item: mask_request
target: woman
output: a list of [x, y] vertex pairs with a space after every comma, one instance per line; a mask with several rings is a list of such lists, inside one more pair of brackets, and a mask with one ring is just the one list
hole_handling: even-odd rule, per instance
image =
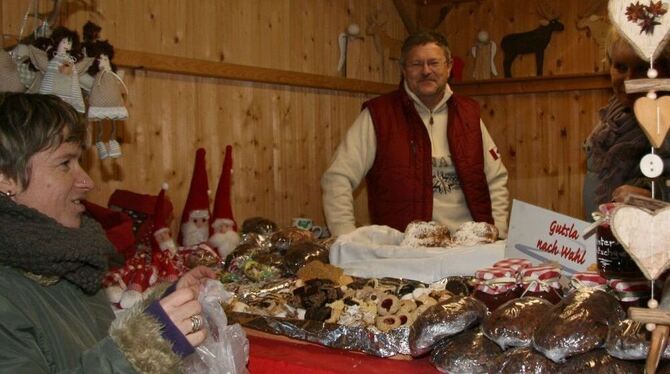
[[181, 358], [191, 353], [207, 337], [202, 325], [201, 307], [197, 300], [199, 283], [215, 275], [208, 268], [197, 268], [188, 273], [159, 299], [130, 311], [117, 320], [101, 288], [101, 280], [107, 268], [107, 257], [115, 251], [99, 225], [84, 215], [83, 200], [95, 184], [79, 164], [86, 133], [86, 124], [73, 108], [56, 96], [31, 94], [4, 93], [0, 97], [0, 372], [35, 373], [68, 371], [89, 372], [171, 372], [178, 368]]
[[[636, 99], [644, 94], [625, 94], [624, 81], [632, 79], [646, 78], [649, 64], [640, 58], [629, 44], [617, 32], [612, 32], [608, 49], [613, 95], [606, 106], [600, 110], [600, 122], [594, 129], [584, 145], [587, 155], [587, 171], [584, 182], [583, 191], [584, 214], [587, 220], [592, 220], [591, 213], [599, 210], [597, 205], [612, 201], [622, 202], [630, 193], [651, 196], [651, 181], [640, 172], [639, 164], [642, 157], [651, 152], [651, 146], [636, 119], [632, 108]], [[653, 63], [658, 73], [659, 78], [670, 76], [670, 62], [667, 51]], [[655, 151], [664, 158], [670, 155], [670, 146], [667, 141], [662, 148]], [[661, 183], [655, 183], [655, 198], [662, 197], [664, 188]]]

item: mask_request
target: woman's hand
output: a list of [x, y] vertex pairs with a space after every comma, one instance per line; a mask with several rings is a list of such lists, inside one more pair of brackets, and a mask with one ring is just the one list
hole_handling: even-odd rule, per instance
[[207, 279], [215, 279], [216, 275], [213, 270], [205, 266], [198, 266], [185, 273], [177, 282], [176, 287], [177, 290], [187, 287], [192, 288], [193, 286], [197, 290], [199, 286], [205, 283]]
[[651, 191], [644, 188], [637, 187], [630, 185], [623, 185], [618, 187], [613, 191], [612, 196], [612, 201], [617, 202], [623, 203], [628, 195], [633, 194], [640, 195], [646, 197], [651, 197]]
[[208, 333], [201, 327], [194, 331], [194, 324], [191, 318], [199, 318], [203, 323], [202, 307], [198, 300], [198, 286], [191, 287], [184, 287], [175, 291], [169, 295], [160, 300], [160, 305], [173, 323], [186, 338], [193, 347], [198, 347], [205, 339]]
[[[217, 276], [210, 268], [203, 266], [199, 266], [185, 273], [178, 281], [174, 292], [160, 300], [160, 304], [173, 323], [187, 339], [191, 345], [195, 347], [201, 344], [205, 339], [207, 335], [206, 329], [202, 328], [203, 316], [201, 315], [202, 307], [198, 300], [200, 286], [208, 279], [213, 279]], [[200, 319], [200, 326], [194, 326], [194, 319]], [[194, 331], [194, 327], [199, 327], [195, 330]]]

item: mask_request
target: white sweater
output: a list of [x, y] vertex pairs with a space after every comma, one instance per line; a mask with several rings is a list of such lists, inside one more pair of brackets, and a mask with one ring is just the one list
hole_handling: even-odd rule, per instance
[[[355, 227], [353, 193], [374, 163], [376, 151], [376, 137], [371, 116], [368, 110], [364, 109], [359, 115], [336, 150], [332, 163], [321, 179], [324, 211], [328, 227], [333, 235], [340, 235], [353, 231]], [[405, 85], [405, 90], [409, 95], [426, 128], [432, 144], [433, 184], [433, 220], [446, 225], [453, 233], [463, 222], [472, 221], [451, 157], [446, 135], [448, 110], [447, 102], [453, 93], [447, 84], [444, 97], [431, 112]], [[484, 124], [480, 121], [481, 125], [485, 166], [484, 171], [488, 182], [492, 205], [492, 215], [502, 238], [506, 237], [509, 205], [509, 193], [507, 189], [508, 173]]]

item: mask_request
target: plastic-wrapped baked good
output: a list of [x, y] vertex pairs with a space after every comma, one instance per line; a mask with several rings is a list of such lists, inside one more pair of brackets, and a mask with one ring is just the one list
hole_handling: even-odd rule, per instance
[[256, 233], [262, 235], [268, 236], [277, 231], [278, 227], [276, 223], [269, 219], [261, 217], [252, 217], [245, 220], [242, 225], [241, 233]]
[[[626, 360], [644, 360], [648, 356], [650, 336], [643, 323], [627, 319], [610, 326], [605, 346], [608, 353], [614, 357]], [[670, 345], [667, 345], [662, 354], [662, 359], [670, 359]]]
[[290, 246], [302, 242], [310, 242], [314, 240], [311, 231], [301, 229], [294, 227], [290, 227], [278, 231], [272, 234], [270, 238], [271, 249], [280, 253], [285, 254]]
[[482, 324], [482, 331], [487, 337], [496, 343], [503, 349], [510, 347], [526, 347], [531, 345], [532, 341], [533, 333], [544, 319], [553, 305], [547, 300], [535, 297], [525, 297], [511, 300], [502, 305], [485, 318]]
[[559, 367], [558, 374], [629, 374], [644, 373], [644, 361], [633, 361], [621, 360], [611, 356], [604, 349], [599, 349], [576, 356], [569, 359]]
[[284, 257], [285, 269], [291, 274], [296, 274], [301, 267], [314, 260], [318, 260], [324, 263], [329, 263], [329, 251], [324, 247], [314, 242], [301, 242], [290, 245]]
[[560, 362], [571, 356], [590, 351], [603, 346], [608, 333], [608, 326], [612, 325], [626, 317], [617, 299], [603, 291], [591, 289], [581, 289], [570, 294], [552, 308], [533, 336], [533, 347], [555, 362]]
[[483, 319], [487, 312], [486, 306], [478, 300], [471, 297], [455, 296], [447, 300], [431, 306], [418, 316], [414, 323], [410, 328], [409, 339], [409, 345], [412, 356], [419, 356], [424, 354], [429, 351], [434, 344], [440, 340], [459, 333], [477, 324]]
[[479, 329], [474, 329], [463, 332], [453, 337], [448, 338], [446, 342], [436, 345], [431, 354], [431, 362], [436, 368], [442, 372], [453, 374], [464, 373], [490, 373], [493, 361], [502, 351], [497, 345], [485, 337]]
[[490, 373], [503, 374], [555, 374], [558, 370], [558, 365], [530, 347], [518, 347], [506, 351], [495, 359], [492, 365]]

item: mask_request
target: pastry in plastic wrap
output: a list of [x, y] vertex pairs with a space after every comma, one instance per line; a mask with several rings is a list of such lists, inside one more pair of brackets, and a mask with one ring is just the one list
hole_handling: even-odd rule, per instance
[[570, 294], [559, 303], [553, 307], [534, 334], [533, 339], [534, 348], [556, 362], [561, 362], [565, 359], [574, 355], [584, 353], [603, 346], [607, 336], [609, 327], [623, 319], [625, 315], [617, 299], [604, 291], [592, 289], [581, 289]]
[[453, 245], [462, 246], [473, 246], [479, 244], [493, 243], [497, 240], [499, 234], [498, 230], [494, 225], [484, 222], [471, 222], [473, 221], [463, 223], [452, 236], [452, 241]]
[[548, 301], [540, 298], [532, 297], [523, 297], [506, 302], [486, 317], [482, 323], [482, 331], [488, 338], [495, 342], [503, 349], [510, 347], [526, 347], [531, 345], [532, 341], [533, 333], [544, 319], [553, 305]]
[[431, 363], [441, 372], [453, 374], [464, 373], [490, 373], [493, 361], [502, 351], [497, 345], [485, 337], [479, 329], [464, 331], [463, 332], [436, 345], [431, 354]]
[[[642, 323], [628, 319], [626, 319], [615, 324], [610, 327], [605, 346], [608, 353], [614, 357], [626, 360], [642, 360], [646, 359], [649, 349], [650, 334]], [[667, 345], [662, 354], [662, 359], [670, 359], [670, 345]]]
[[260, 217], [253, 217], [245, 220], [242, 225], [241, 234], [254, 233], [266, 236], [270, 235], [276, 231], [278, 227], [276, 223], [266, 218]]
[[296, 274], [301, 267], [314, 260], [318, 260], [324, 263], [329, 263], [329, 251], [321, 245], [314, 242], [300, 242], [289, 246], [289, 247], [284, 258], [285, 267], [288, 273], [292, 274]]
[[633, 361], [621, 360], [611, 356], [604, 349], [599, 349], [576, 356], [569, 359], [563, 364], [561, 364], [557, 373], [562, 374], [631, 374], [644, 374], [644, 361]]
[[428, 307], [425, 311], [418, 316], [410, 328], [409, 339], [410, 349], [412, 356], [419, 356], [424, 354], [429, 351], [434, 344], [440, 340], [459, 333], [479, 323], [487, 313], [487, 309], [485, 305], [472, 297], [455, 296], [447, 300]]
[[405, 232], [405, 237], [399, 246], [406, 247], [448, 247], [451, 243], [451, 238], [449, 230], [446, 225], [439, 224], [436, 222], [412, 221], [407, 226]]
[[494, 361], [490, 372], [498, 374], [553, 374], [558, 372], [559, 365], [550, 360], [540, 353], [534, 350], [530, 347], [518, 347], [509, 350], [498, 356]]
[[301, 229], [294, 227], [290, 227], [278, 231], [272, 234], [270, 238], [270, 243], [272, 250], [280, 253], [285, 254], [291, 245], [303, 242], [310, 242], [314, 241], [313, 235], [310, 231]]

